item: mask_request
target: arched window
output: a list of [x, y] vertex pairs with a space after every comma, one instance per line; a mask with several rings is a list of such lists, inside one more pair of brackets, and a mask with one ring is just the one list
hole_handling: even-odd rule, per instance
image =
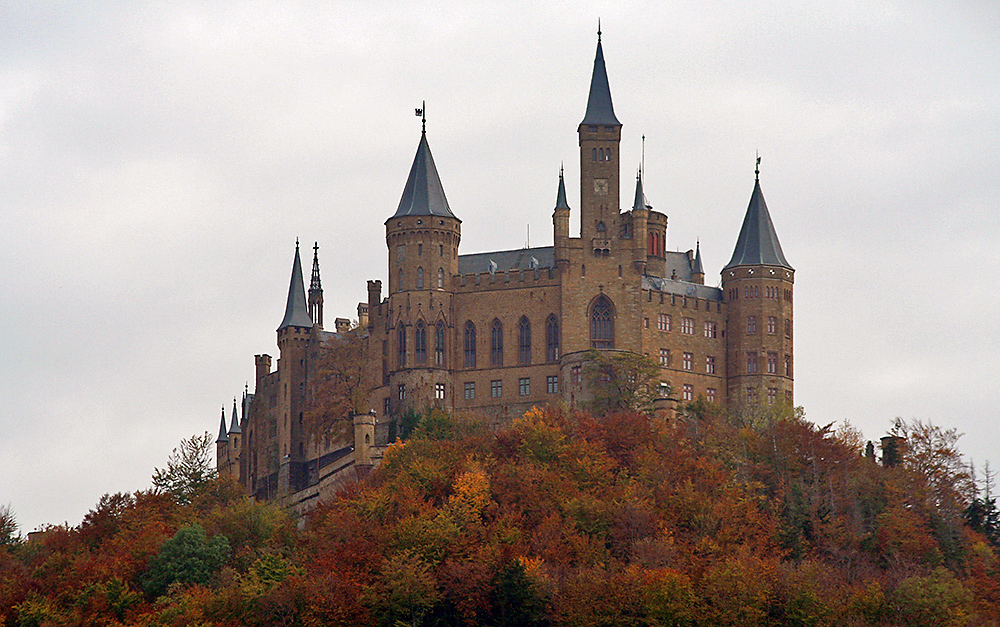
[[518, 355], [520, 364], [531, 364], [531, 330], [530, 323], [526, 317], [522, 317], [519, 322], [518, 329]]
[[437, 272], [437, 285], [438, 289], [443, 289], [444, 285], [444, 273], [443, 268], [439, 268]]
[[476, 329], [473, 321], [467, 321], [464, 332], [464, 366], [468, 368], [476, 368]]
[[610, 349], [614, 347], [614, 321], [613, 306], [610, 300], [605, 296], [601, 294], [594, 302], [591, 308], [590, 320], [591, 334], [591, 344], [594, 349]]
[[655, 255], [655, 251], [654, 238], [655, 236], [653, 232], [649, 233], [647, 238], [648, 240], [648, 244], [647, 246], [649, 255]]
[[397, 291], [403, 291], [404, 287], [404, 275], [403, 270], [401, 267], [398, 271], [398, 287]]
[[596, 147], [592, 149], [592, 161], [597, 161], [597, 156], [598, 156], [597, 152], [597, 148]]
[[398, 363], [399, 367], [406, 367], [406, 355], [407, 351], [406, 342], [406, 336], [405, 325], [400, 321], [397, 334], [398, 336], [397, 342], [398, 348]]
[[419, 321], [415, 328], [415, 363], [422, 364], [426, 363], [427, 350], [426, 333], [426, 327], [423, 321]]
[[551, 362], [556, 362], [559, 358], [559, 324], [557, 318], [551, 313], [546, 322], [546, 361]]
[[438, 321], [435, 328], [435, 365], [440, 366], [444, 366], [445, 344], [445, 326], [442, 321]]
[[424, 272], [422, 267], [418, 267], [417, 271], [416, 282], [416, 289], [423, 289], [424, 283]]
[[599, 151], [599, 160], [601, 161], [605, 161], [605, 155], [604, 148], [600, 148]]
[[494, 319], [491, 329], [491, 346], [490, 361], [491, 365], [499, 366], [503, 366], [503, 330], [501, 322], [497, 319]]

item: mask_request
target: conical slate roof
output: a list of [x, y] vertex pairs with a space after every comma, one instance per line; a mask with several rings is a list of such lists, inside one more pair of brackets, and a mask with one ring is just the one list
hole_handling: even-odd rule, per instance
[[302, 270], [298, 243], [297, 241], [284, 318], [278, 328], [279, 331], [289, 326], [304, 327], [308, 328], [313, 326], [306, 302]]
[[239, 415], [237, 407], [237, 402], [234, 397], [234, 402], [232, 415], [231, 420], [231, 424], [229, 432], [231, 434], [237, 434], [241, 433], [241, 429], [238, 418]]
[[219, 435], [216, 441], [216, 444], [227, 443], [228, 441], [228, 436], [226, 432], [226, 428], [224, 412], [224, 408], [223, 406], [221, 419], [220, 424], [220, 430]]
[[638, 172], [636, 180], [636, 187], [634, 203], [632, 209], [634, 210], [639, 209], [641, 210], [646, 208], [646, 204], [641, 177], [641, 172]]
[[389, 219], [407, 216], [433, 216], [457, 218], [451, 211], [447, 200], [424, 132], [421, 137], [415, 157], [399, 204], [396, 213]]
[[559, 175], [559, 181], [555, 209], [569, 209], [566, 193], [563, 171], [561, 167]]
[[692, 272], [694, 274], [705, 274], [704, 271], [701, 253], [700, 252], [700, 241], [696, 243], [696, 251], [695, 258], [693, 263]]
[[581, 125], [608, 125], [621, 126], [613, 111], [613, 107], [600, 36], [598, 32], [598, 41], [586, 113]]
[[749, 265], [773, 265], [792, 269], [784, 256], [764, 199], [758, 180], [756, 182], [732, 258], [725, 268]]

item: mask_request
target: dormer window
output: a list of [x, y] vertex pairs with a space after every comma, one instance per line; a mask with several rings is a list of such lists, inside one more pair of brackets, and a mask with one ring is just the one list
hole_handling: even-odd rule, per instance
[[588, 129], [591, 132], [597, 132], [598, 130], [598, 126], [597, 126], [591, 125], [593, 126], [589, 126]]

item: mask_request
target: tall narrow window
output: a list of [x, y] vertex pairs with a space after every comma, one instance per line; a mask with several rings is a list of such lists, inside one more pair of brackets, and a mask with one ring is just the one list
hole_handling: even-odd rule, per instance
[[406, 366], [406, 355], [407, 351], [406, 342], [406, 336], [405, 325], [400, 321], [397, 334], [398, 356], [398, 364], [401, 368]]
[[606, 296], [602, 295], [597, 298], [592, 306], [590, 318], [591, 336], [591, 344], [593, 348], [602, 349], [610, 349], [614, 347], [614, 323], [613, 306], [610, 300]]
[[418, 364], [422, 364], [426, 363], [427, 350], [426, 333], [426, 327], [423, 321], [418, 321], [418, 322], [415, 328], [415, 344], [414, 348], [415, 354], [415, 362]]
[[503, 366], [503, 330], [501, 322], [497, 319], [494, 319], [491, 329], [491, 346], [490, 361], [491, 365], [499, 366]]
[[404, 275], [403, 270], [401, 267], [398, 271], [398, 291], [403, 291], [404, 287]]
[[442, 290], [444, 286], [444, 273], [443, 268], [439, 268], [437, 272], [437, 287]]
[[551, 362], [556, 362], [559, 358], [559, 324], [557, 318], [552, 314], [547, 318], [546, 329], [546, 361]]
[[424, 286], [424, 272], [422, 267], [418, 267], [417, 271], [416, 282], [416, 289], [421, 290]]
[[435, 327], [435, 365], [440, 366], [444, 366], [445, 344], [445, 324], [440, 320]]
[[531, 332], [530, 323], [527, 318], [522, 316], [519, 322], [518, 329], [518, 352], [520, 364], [531, 364]]
[[465, 326], [464, 335], [464, 366], [467, 368], [476, 368], [476, 329], [473, 321], [468, 321]]

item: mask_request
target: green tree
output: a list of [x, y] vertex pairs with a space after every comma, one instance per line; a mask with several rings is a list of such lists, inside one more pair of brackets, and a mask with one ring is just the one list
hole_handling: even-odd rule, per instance
[[150, 564], [146, 585], [147, 592], [155, 596], [161, 595], [172, 583], [191, 584], [207, 584], [223, 565], [229, 553], [230, 547], [228, 539], [220, 534], [209, 539], [201, 525], [196, 523], [181, 527], [172, 538], [164, 542], [159, 552]]
[[218, 475], [212, 463], [213, 437], [207, 432], [202, 435], [195, 435], [190, 438], [182, 439], [178, 447], [172, 450], [166, 469], [155, 468], [152, 481], [156, 490], [170, 494], [182, 505], [189, 504], [198, 493]]
[[589, 404], [591, 410], [597, 415], [603, 415], [614, 411], [629, 410], [649, 413], [653, 408], [653, 401], [661, 395], [660, 367], [653, 359], [636, 353], [624, 351], [607, 351], [589, 350], [586, 356], [584, 371], [588, 388], [592, 395], [592, 399]]

